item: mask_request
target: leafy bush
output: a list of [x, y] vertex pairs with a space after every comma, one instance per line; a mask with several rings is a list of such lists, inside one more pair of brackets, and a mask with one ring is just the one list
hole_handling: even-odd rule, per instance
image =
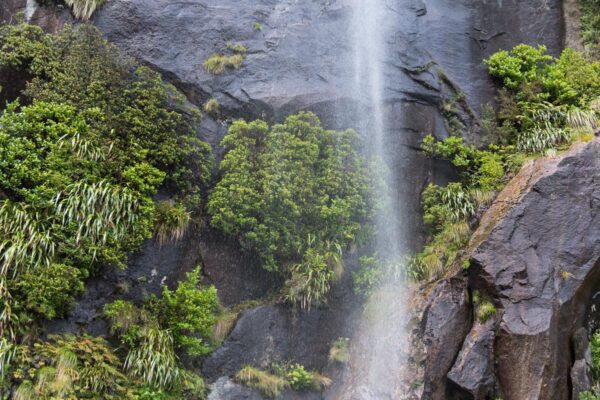
[[81, 273], [77, 268], [60, 264], [52, 264], [47, 267], [41, 267], [37, 269], [31, 269], [24, 273], [15, 284], [15, 298], [19, 305], [27, 310], [47, 319], [63, 316], [72, 303], [75, 296], [83, 292], [83, 285]]
[[[82, 289], [82, 280], [106, 266], [124, 267], [129, 253], [152, 235], [156, 217], [153, 197], [161, 187], [178, 193], [173, 207], [165, 212], [160, 207], [158, 236], [178, 238], [183, 232], [192, 212], [199, 209], [200, 189], [210, 178], [211, 158], [210, 147], [196, 138], [199, 110], [185, 107], [185, 98], [172, 87], [163, 83], [160, 75], [121, 56], [93, 26], [84, 24], [55, 35], [47, 35], [38, 27], [23, 24], [0, 26], [0, 80], [17, 79], [14, 90], [3, 94], [3, 100], [15, 100], [0, 112], [0, 332], [0, 372], [11, 370], [7, 360], [14, 360], [16, 344], [35, 326], [38, 319], [60, 317]], [[125, 386], [136, 386], [140, 380], [167, 385], [180, 399], [183, 393], [199, 393], [204, 390], [201, 379], [177, 366], [177, 371], [167, 363], [174, 350], [157, 353], [168, 342], [151, 335], [163, 330], [179, 345], [190, 335], [194, 344], [200, 339], [194, 336], [212, 330], [212, 325], [185, 332], [179, 321], [162, 330], [157, 325], [158, 316], [124, 303], [110, 311], [122, 319], [115, 326], [127, 345], [139, 344], [139, 352], [130, 354], [127, 377], [110, 362], [91, 364], [76, 348], [83, 339], [64, 339], [69, 351], [76, 355], [49, 361], [32, 376], [12, 377], [8, 384], [23, 397], [34, 392], [34, 398], [93, 397], [106, 390], [102, 398], [130, 398]], [[82, 17], [89, 16], [99, 1], [69, 2]], [[195, 309], [199, 300], [190, 293], [191, 303], [178, 305], [192, 315], [194, 324], [200, 321]], [[52, 351], [59, 347], [53, 341], [34, 346], [35, 359], [44, 359], [37, 350]], [[141, 357], [150, 355], [161, 362], [161, 368], [141, 362]], [[76, 365], [79, 369], [76, 374], [65, 373]], [[83, 395], [84, 389], [93, 393]]]
[[291, 388], [298, 391], [313, 390], [320, 391], [331, 384], [331, 380], [313, 371], [307, 371], [303, 365], [299, 364], [293, 364], [287, 368], [287, 372], [286, 375]]
[[187, 274], [186, 280], [180, 282], [174, 292], [164, 287], [161, 307], [163, 311], [162, 319], [163, 325], [172, 331], [177, 344], [185, 349], [191, 356], [204, 356], [212, 350], [211, 342], [214, 325], [216, 321], [215, 315], [218, 308], [218, 301], [217, 292], [214, 286], [199, 288], [200, 269], [198, 268]]
[[376, 256], [364, 256], [359, 259], [360, 269], [352, 273], [353, 281], [353, 290], [356, 295], [363, 298], [367, 298], [380, 283], [384, 273], [383, 267]]
[[289, 369], [287, 373], [287, 377], [289, 382], [291, 386], [294, 390], [306, 390], [311, 388], [313, 384], [313, 377], [311, 372], [305, 370], [304, 366], [297, 364], [293, 364]]
[[327, 271], [339, 266], [339, 249], [352, 243], [361, 229], [361, 225], [370, 215], [370, 202], [367, 195], [369, 184], [363, 162], [354, 149], [357, 137], [353, 131], [337, 132], [324, 130], [316, 116], [309, 112], [287, 117], [284, 123], [270, 127], [263, 121], [246, 122], [240, 121], [233, 123], [222, 143], [228, 150], [220, 166], [222, 176], [208, 199], [208, 212], [212, 216], [211, 225], [238, 239], [243, 248], [254, 252], [261, 258], [264, 268], [270, 271], [292, 272], [289, 282], [296, 289], [292, 293], [316, 294], [303, 297], [305, 306], [314, 300], [322, 300], [335, 274]]
[[596, 0], [578, 0], [582, 11], [581, 17], [582, 39], [583, 43], [586, 48], [586, 50], [593, 58], [598, 59], [600, 58], [600, 3]]
[[491, 75], [501, 80], [504, 87], [517, 92], [517, 100], [547, 101], [556, 105], [561, 104], [567, 104], [575, 106], [585, 106], [600, 95], [600, 64], [587, 61], [583, 55], [572, 49], [565, 49], [558, 60], [546, 53], [546, 46], [540, 46], [536, 48], [522, 44], [517, 46], [510, 51], [499, 51], [486, 60]]
[[128, 391], [125, 387], [126, 376], [120, 371], [120, 361], [103, 339], [86, 336], [75, 337], [76, 336], [53, 336], [46, 342], [38, 342], [31, 346], [19, 346], [15, 360], [15, 366], [12, 372], [13, 378], [19, 385], [17, 391], [22, 399], [48, 398], [87, 398], [100, 395], [106, 398], [125, 398]]

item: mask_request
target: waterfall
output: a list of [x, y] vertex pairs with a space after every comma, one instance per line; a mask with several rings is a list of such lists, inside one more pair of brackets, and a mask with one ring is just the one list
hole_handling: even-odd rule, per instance
[[[398, 168], [402, 150], [388, 144], [387, 137], [400, 134], [389, 124], [386, 106], [386, 59], [391, 53], [398, 15], [393, 11], [398, 0], [348, 0], [352, 13], [350, 35], [352, 42], [352, 51], [354, 79], [349, 83], [353, 97], [359, 100], [363, 111], [358, 117], [358, 129], [365, 137], [365, 151], [387, 172], [383, 174], [384, 184], [372, 194], [383, 203], [375, 218], [376, 253], [385, 265], [398, 265], [404, 253], [404, 228], [402, 217], [403, 200], [398, 186], [402, 184]], [[350, 377], [342, 394], [335, 397], [344, 400], [388, 400], [401, 398], [403, 391], [400, 377], [407, 349], [407, 336], [405, 329], [404, 296], [406, 291], [402, 282], [397, 276], [384, 276], [384, 283], [371, 295], [366, 304], [362, 319], [355, 333], [351, 347]], [[386, 274], [393, 275], [394, 268], [385, 268]]]
[[25, 10], [25, 16], [24, 14], [25, 21], [30, 22], [35, 12], [38, 7], [36, 0], [27, 0]]

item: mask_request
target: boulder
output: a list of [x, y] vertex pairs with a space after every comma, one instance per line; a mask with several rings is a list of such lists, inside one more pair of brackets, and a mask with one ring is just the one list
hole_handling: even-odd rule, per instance
[[423, 314], [422, 323], [422, 341], [424, 345], [425, 357], [423, 389], [421, 398], [425, 400], [446, 400], [447, 382], [447, 376], [461, 348], [464, 339], [470, 327], [470, 321], [471, 315], [467, 283], [464, 279], [453, 278], [437, 284], [429, 296], [428, 304]]
[[[575, 145], [570, 151], [556, 158], [545, 158], [526, 165], [515, 179], [505, 189], [484, 217], [471, 242], [471, 285], [490, 294], [500, 306], [502, 315], [497, 336], [496, 352], [498, 359], [497, 374], [506, 400], [567, 400], [571, 395], [569, 372], [576, 360], [569, 350], [574, 336], [584, 325], [594, 291], [600, 283], [600, 141], [596, 139], [589, 143]], [[579, 362], [574, 372], [577, 377], [586, 374]]]
[[456, 361], [448, 374], [448, 378], [454, 386], [453, 390], [468, 394], [470, 399], [477, 400], [484, 400], [493, 397], [495, 386], [494, 358], [495, 322], [493, 317], [485, 323], [476, 322], [466, 338]]

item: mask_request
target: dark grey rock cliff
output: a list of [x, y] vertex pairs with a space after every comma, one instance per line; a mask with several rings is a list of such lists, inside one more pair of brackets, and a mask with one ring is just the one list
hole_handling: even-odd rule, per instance
[[[590, 359], [587, 336], [593, 316], [593, 299], [600, 284], [600, 141], [596, 139], [588, 144], [579, 144], [560, 157], [541, 159], [527, 164], [502, 192], [484, 216], [470, 243], [471, 266], [468, 273], [470, 291], [476, 290], [495, 304], [497, 311], [487, 323], [474, 322], [462, 345], [462, 349], [452, 355], [452, 346], [448, 347], [449, 356], [456, 358], [452, 367], [443, 380], [448, 397], [462, 399], [484, 399], [499, 396], [508, 400], [561, 400], [576, 399], [579, 392], [590, 388]], [[438, 385], [446, 367], [435, 354], [426, 356], [426, 362], [440, 366], [425, 375], [425, 385]], [[441, 326], [465, 326], [465, 316], [450, 313]], [[430, 399], [443, 399], [445, 395], [431, 394]], [[443, 339], [446, 332], [442, 327], [437, 334]], [[429, 319], [433, 312], [427, 311], [424, 316]]]
[[[351, 11], [346, 0], [111, 0], [95, 16], [93, 22], [123, 51], [155, 69], [187, 95], [189, 101], [199, 106], [212, 97], [219, 99], [223, 112], [218, 120], [205, 116], [198, 135], [212, 144], [220, 155], [219, 143], [232, 117], [280, 119], [290, 112], [314, 110], [329, 128], [344, 128], [358, 125], [355, 115], [371, 115], [360, 94], [348, 91], [344, 81], [351, 79], [351, 47], [348, 41]], [[409, 201], [404, 218], [412, 230], [408, 245], [415, 247], [421, 242], [419, 196], [427, 181], [443, 179], [447, 173], [414, 151], [426, 133], [446, 137], [453, 117], [464, 135], [478, 141], [477, 115], [482, 105], [493, 101], [494, 88], [481, 61], [495, 51], [521, 43], [546, 44], [554, 54], [560, 50], [563, 40], [561, 0], [389, 0], [386, 5], [397, 20], [396, 29], [386, 40], [393, 51], [386, 56], [384, 99], [386, 104], [388, 152], [405, 156], [395, 158], [400, 182], [397, 188]], [[545, 365], [545, 357], [555, 356], [559, 345], [567, 347], [572, 328], [579, 324], [590, 287], [578, 287], [585, 274], [577, 265], [592, 253], [581, 253], [574, 240], [569, 250], [537, 261], [537, 245], [563, 245], [544, 236], [526, 248], [510, 247], [515, 235], [492, 240], [473, 257], [487, 278], [474, 284], [496, 296], [504, 317], [497, 337], [484, 329], [484, 341], [468, 333], [472, 321], [466, 282], [456, 279], [444, 282], [429, 298], [422, 330], [428, 342], [423, 398], [445, 399], [451, 384], [458, 396], [485, 392], [490, 387], [479, 360], [485, 360], [490, 340], [503, 351], [498, 376], [507, 385], [506, 400], [536, 397], [521, 397], [523, 387], [540, 387], [540, 394], [557, 384], [556, 396], [563, 396], [572, 356]], [[131, 297], [159, 291], [161, 282], [171, 283], [202, 261], [207, 281], [215, 284], [225, 305], [265, 295], [273, 284], [239, 248], [209, 231], [189, 234], [183, 242], [162, 247], [150, 241], [139, 255], [134, 255], [128, 272], [114, 271], [89, 283], [87, 293], [66, 321], [59, 322], [55, 329], [89, 329], [100, 333], [106, 328], [97, 316], [102, 304], [120, 294], [116, 284], [128, 282]], [[329, 308], [298, 316], [286, 308], [266, 307], [246, 312], [223, 347], [205, 363], [204, 370], [216, 381], [214, 399], [259, 399], [258, 394], [239, 387], [226, 378], [245, 362], [293, 358], [319, 370], [327, 363], [326, 352], [332, 338], [349, 335], [347, 322], [354, 306], [347, 278], [335, 291]], [[249, 50], [242, 69], [215, 76], [206, 73], [202, 64], [211, 54], [225, 52], [228, 42], [244, 44]], [[31, 19], [53, 32], [70, 18], [64, 9], [54, 13], [41, 9]], [[566, 222], [574, 227], [581, 222], [572, 211], [567, 222], [539, 212], [536, 217], [550, 218], [548, 225], [529, 223], [549, 236]], [[15, 12], [25, 7], [25, 0], [0, 0], [0, 20], [13, 20]], [[535, 365], [512, 370], [528, 347], [540, 352]], [[529, 202], [544, 201], [551, 207], [555, 187], [542, 185]], [[480, 386], [457, 388], [472, 377], [461, 365], [476, 365]], [[538, 319], [518, 324], [524, 309], [542, 311]], [[539, 263], [531, 275], [519, 262]], [[509, 271], [503, 273], [501, 253], [512, 263]], [[574, 276], [563, 282], [556, 276], [563, 269]], [[441, 112], [450, 103], [456, 111], [450, 116]], [[510, 239], [504, 247], [492, 248], [500, 239]], [[571, 172], [584, 168], [572, 161]], [[551, 272], [543, 272], [543, 265], [552, 265]], [[517, 258], [510, 251], [526, 251]], [[558, 170], [568, 176], [566, 164]], [[262, 30], [253, 29], [256, 22], [262, 24]], [[501, 252], [491, 260], [492, 249]], [[567, 183], [557, 187], [568, 192]], [[466, 101], [457, 101], [463, 91]], [[590, 240], [577, 231], [581, 240]], [[451, 370], [452, 384], [446, 378]], [[359, 132], [368, 139], [369, 132]]]

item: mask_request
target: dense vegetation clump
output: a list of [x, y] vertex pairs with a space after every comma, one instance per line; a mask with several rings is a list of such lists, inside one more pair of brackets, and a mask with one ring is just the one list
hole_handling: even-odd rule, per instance
[[332, 384], [331, 380], [317, 372], [306, 370], [304, 366], [300, 364], [275, 364], [267, 371], [265, 371], [246, 364], [235, 376], [236, 381], [246, 386], [257, 390], [263, 394], [266, 398], [277, 398], [285, 388], [290, 388], [297, 391], [320, 391]]
[[582, 40], [588, 54], [595, 59], [600, 59], [600, 1], [596, 0], [579, 0], [582, 13], [581, 19], [582, 35]]
[[362, 159], [355, 151], [357, 136], [353, 131], [336, 132], [323, 129], [317, 117], [309, 112], [288, 117], [283, 123], [270, 127], [263, 121], [246, 122], [238, 121], [233, 124], [222, 143], [228, 150], [220, 166], [222, 177], [209, 197], [208, 212], [212, 216], [211, 225], [237, 238], [242, 246], [258, 255], [265, 269], [289, 274], [288, 286], [290, 299], [308, 306], [314, 302], [321, 302], [341, 261], [341, 250], [355, 241], [361, 229], [361, 223], [369, 217], [368, 180]]
[[106, 0], [36, 0], [38, 4], [46, 6], [53, 5], [60, 5], [64, 4], [68, 5], [71, 9], [75, 18], [85, 21], [89, 20], [91, 18], [95, 11], [105, 4]]
[[[121, 372], [140, 380], [130, 367], [118, 372], [114, 356], [106, 354], [111, 350], [93, 339], [92, 352], [105, 353], [106, 368], [94, 371], [106, 383], [82, 382], [92, 372], [76, 369], [87, 365], [85, 357], [80, 357], [77, 348], [86, 338], [68, 338], [32, 345], [27, 334], [35, 328], [37, 321], [64, 316], [75, 296], [82, 292], [84, 279], [108, 266], [124, 268], [129, 254], [155, 233], [160, 241], [180, 238], [186, 229], [192, 214], [200, 209], [200, 187], [210, 178], [211, 148], [194, 135], [200, 112], [185, 105], [184, 98], [172, 87], [164, 84], [158, 74], [121, 57], [115, 48], [107, 43], [94, 27], [83, 25], [74, 30], [70, 28], [55, 36], [47, 35], [38, 27], [22, 24], [0, 27], [0, 69], [2, 76], [15, 79], [1, 82], [9, 88], [2, 93], [3, 109], [0, 121], [0, 385], [18, 385], [20, 393], [35, 393], [34, 398], [84, 396], [85, 391], [106, 391], [108, 398], [124, 398], [119, 385]], [[196, 290], [197, 275], [174, 292], [165, 290], [162, 311], [167, 321], [165, 330], [177, 346], [190, 349], [192, 353], [205, 352], [209, 346], [203, 342], [212, 328], [216, 301], [214, 289]], [[19, 365], [42, 360], [45, 354], [63, 354], [65, 347], [72, 351], [64, 359], [59, 357], [22, 377], [17, 376]], [[146, 336], [146, 348], [165, 349], [164, 357], [170, 358], [165, 337]], [[160, 190], [178, 194], [157, 207], [151, 198]], [[190, 327], [173, 316], [172, 308], [184, 309], [192, 318]], [[174, 386], [148, 379], [143, 384], [171, 390]], [[208, 325], [198, 331], [201, 322]]]
[[[500, 83], [498, 115], [486, 108], [487, 119], [482, 125], [493, 140], [486, 148], [480, 149], [465, 143], [461, 137], [453, 136], [439, 142], [429, 135], [423, 140], [422, 149], [428, 156], [448, 161], [456, 167], [460, 180], [442, 187], [431, 184], [424, 190], [422, 200], [425, 223], [429, 231], [429, 239], [423, 250], [407, 262], [408, 276], [414, 279], [432, 279], [440, 276], [452, 265], [460, 264], [469, 265], [462, 258], [462, 252], [470, 237], [472, 220], [479, 207], [490, 201], [511, 175], [515, 173], [525, 159], [567, 147], [574, 140], [590, 140], [598, 126], [598, 119], [600, 115], [600, 64], [588, 61], [583, 55], [571, 49], [566, 49], [558, 59], [548, 55], [544, 46], [519, 45], [510, 51], [499, 51], [486, 60], [491, 75]], [[375, 269], [367, 269], [361, 273], [375, 275]], [[487, 310], [491, 306], [481, 307]]]

